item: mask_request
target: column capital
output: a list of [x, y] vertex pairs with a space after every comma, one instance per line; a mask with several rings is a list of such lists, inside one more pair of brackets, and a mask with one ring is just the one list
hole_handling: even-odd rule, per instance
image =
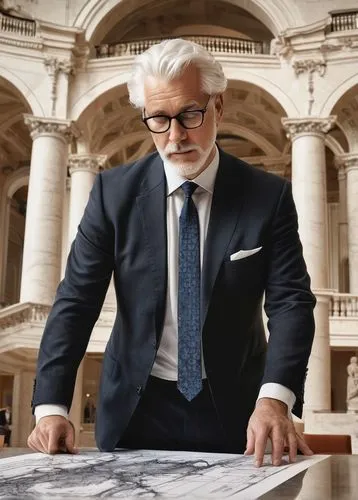
[[79, 132], [77, 128], [74, 123], [70, 120], [66, 120], [54, 118], [40, 117], [36, 117], [32, 115], [28, 114], [24, 114], [24, 122], [28, 127], [30, 131], [31, 136], [33, 140], [40, 136], [56, 136], [69, 143], [73, 137], [79, 137]]
[[324, 136], [332, 127], [335, 123], [337, 118], [336, 116], [329, 116], [325, 118], [307, 116], [309, 117], [301, 117], [293, 118], [285, 117], [280, 120], [284, 128], [289, 139], [294, 140], [299, 137], [304, 136], [311, 135], [315, 135]]
[[82, 171], [87, 172], [91, 172], [95, 174], [104, 169], [105, 164], [107, 159], [107, 155], [93, 154], [71, 154], [68, 160], [70, 176], [75, 172]]
[[335, 158], [335, 164], [339, 172], [339, 174], [342, 173], [346, 174], [349, 170], [358, 170], [358, 152], [356, 153], [346, 153], [341, 155], [337, 155]]

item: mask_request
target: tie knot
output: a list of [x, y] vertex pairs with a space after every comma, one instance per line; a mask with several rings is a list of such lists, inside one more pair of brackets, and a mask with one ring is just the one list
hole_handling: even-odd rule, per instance
[[185, 194], [185, 196], [190, 198], [198, 186], [196, 183], [192, 182], [186, 181], [181, 186]]

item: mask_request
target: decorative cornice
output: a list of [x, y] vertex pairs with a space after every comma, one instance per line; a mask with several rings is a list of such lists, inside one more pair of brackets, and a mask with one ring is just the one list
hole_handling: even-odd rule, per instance
[[44, 46], [43, 42], [39, 39], [32, 40], [17, 38], [15, 38], [9, 34], [2, 34], [0, 37], [0, 42], [1, 44], [13, 46], [23, 48], [38, 50], [42, 50]]
[[46, 321], [51, 308], [51, 306], [41, 304], [31, 303], [25, 303], [23, 304], [17, 304], [1, 309], [0, 314], [0, 331], [20, 324], [32, 322], [44, 322]]
[[343, 171], [345, 174], [350, 170], [357, 170], [358, 168], [358, 152], [356, 153], [348, 153], [336, 156], [335, 159], [335, 165], [339, 172]]
[[72, 121], [68, 120], [64, 120], [53, 118], [37, 117], [28, 114], [24, 114], [24, 122], [29, 128], [31, 136], [34, 139], [41, 135], [55, 135], [59, 136], [68, 142], [70, 142], [73, 137], [78, 137], [79, 133], [75, 125]]
[[358, 48], [358, 42], [357, 35], [353, 34], [347, 36], [346, 32], [337, 32], [327, 35], [326, 40], [322, 43], [321, 48], [322, 53], [327, 53], [341, 51], [348, 51], [353, 50]]
[[69, 172], [71, 176], [73, 173], [81, 171], [90, 172], [97, 174], [97, 173], [105, 168], [105, 164], [107, 160], [107, 155], [93, 154], [73, 154], [69, 156], [68, 164], [69, 162]]
[[332, 128], [336, 121], [337, 116], [330, 116], [326, 118], [313, 117], [309, 117], [293, 118], [282, 118], [281, 121], [284, 128], [289, 139], [294, 140], [299, 136], [308, 135], [323, 135], [327, 133]]
[[[332, 17], [328, 16], [327, 18], [309, 25], [290, 28], [280, 33], [271, 43], [271, 53], [281, 58], [289, 60], [294, 56], [310, 59], [313, 54], [328, 56], [332, 53], [340, 51], [342, 56], [345, 51], [345, 59], [350, 58], [350, 53], [355, 56], [358, 45], [357, 29], [348, 31], [343, 25], [341, 29], [332, 31]], [[334, 56], [328, 60], [330, 61], [336, 60]], [[346, 13], [342, 12], [343, 19]]]

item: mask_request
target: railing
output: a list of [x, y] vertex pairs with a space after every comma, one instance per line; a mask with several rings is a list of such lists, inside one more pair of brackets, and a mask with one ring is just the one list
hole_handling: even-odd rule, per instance
[[336, 293], [332, 295], [330, 301], [330, 316], [337, 318], [338, 317], [346, 318], [347, 317], [358, 317], [358, 296], [346, 293]]
[[[270, 43], [263, 41], [253, 41], [245, 39], [225, 37], [197, 36], [183, 36], [182, 38], [195, 42], [203, 46], [209, 51], [213, 53], [242, 54], [254, 55], [259, 54], [270, 54]], [[143, 52], [153, 45], [164, 40], [165, 38], [150, 38], [141, 40], [116, 43], [107, 44], [103, 44], [96, 46], [96, 58], [116, 57], [128, 55], [137, 55]], [[172, 36], [165, 39], [173, 38]]]
[[332, 17], [331, 30], [333, 32], [341, 31], [352, 30], [358, 29], [358, 10], [353, 11], [349, 11], [338, 13], [332, 13], [331, 16]]
[[40, 304], [30, 303], [20, 303], [6, 307], [0, 311], [0, 331], [6, 328], [12, 327], [22, 323], [31, 322], [44, 322], [47, 318], [50, 310], [50, 306]]
[[0, 31], [17, 34], [28, 37], [34, 37], [36, 34], [36, 25], [35, 21], [23, 18], [13, 16], [0, 12]]

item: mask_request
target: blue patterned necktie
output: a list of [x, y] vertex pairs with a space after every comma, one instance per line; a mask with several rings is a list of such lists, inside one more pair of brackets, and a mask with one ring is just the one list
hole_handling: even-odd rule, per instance
[[178, 288], [178, 380], [177, 385], [179, 390], [187, 400], [191, 401], [202, 389], [201, 356], [200, 313], [200, 243], [199, 220], [197, 210], [192, 198], [192, 194], [198, 186], [194, 183], [188, 181], [181, 185], [185, 195], [184, 203], [179, 220], [179, 265]]

